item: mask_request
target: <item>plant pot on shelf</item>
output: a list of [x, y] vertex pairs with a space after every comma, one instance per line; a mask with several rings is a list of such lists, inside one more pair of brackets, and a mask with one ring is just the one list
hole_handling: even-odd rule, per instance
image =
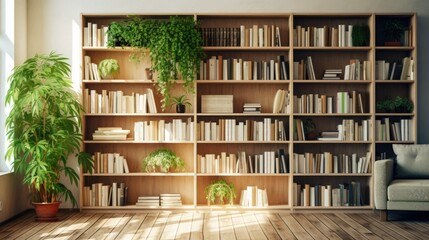
[[54, 221], [58, 220], [57, 214], [58, 212], [59, 206], [61, 202], [47, 203], [34, 203], [35, 202], [32, 203], [35, 209], [36, 215], [36, 220], [39, 221]]
[[186, 111], [186, 105], [182, 104], [177, 104], [176, 107], [176, 112], [179, 113], [185, 113]]
[[401, 42], [397, 41], [389, 41], [384, 43], [386, 47], [387, 46], [401, 46]]

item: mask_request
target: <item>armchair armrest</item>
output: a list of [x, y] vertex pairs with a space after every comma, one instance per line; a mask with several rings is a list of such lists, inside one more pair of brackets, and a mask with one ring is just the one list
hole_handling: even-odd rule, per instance
[[374, 174], [374, 193], [375, 205], [376, 209], [381, 210], [387, 210], [387, 188], [393, 178], [393, 171], [394, 163], [392, 159], [386, 159], [382, 160], [375, 161]]

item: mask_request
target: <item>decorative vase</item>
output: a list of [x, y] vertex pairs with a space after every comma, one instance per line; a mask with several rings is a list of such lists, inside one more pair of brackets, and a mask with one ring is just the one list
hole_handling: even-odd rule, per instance
[[179, 113], [185, 113], [186, 109], [186, 106], [182, 104], [177, 104], [176, 107], [176, 112]]
[[35, 209], [36, 215], [36, 220], [39, 221], [54, 221], [58, 220], [57, 214], [58, 212], [59, 206], [61, 202], [57, 201], [59, 202], [49, 203], [32, 203]]

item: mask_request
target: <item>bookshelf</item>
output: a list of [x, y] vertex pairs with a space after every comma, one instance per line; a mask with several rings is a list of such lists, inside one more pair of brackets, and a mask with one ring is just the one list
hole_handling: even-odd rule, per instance
[[[308, 14], [279, 13], [275, 14], [195, 14], [204, 39], [203, 49], [205, 53], [195, 85], [195, 95], [190, 97], [193, 107], [182, 114], [175, 113], [172, 107], [163, 112], [160, 108], [160, 99], [153, 81], [146, 79], [145, 68], [151, 67], [147, 58], [137, 63], [129, 62], [129, 54], [137, 50], [130, 48], [108, 48], [103, 46], [82, 46], [82, 64], [85, 56], [89, 56], [94, 64], [106, 58], [116, 58], [120, 65], [120, 73], [112, 80], [89, 80], [82, 69], [82, 85], [83, 95], [93, 90], [99, 95], [104, 91], [122, 91], [123, 96], [153, 90], [157, 112], [131, 113], [83, 113], [83, 149], [90, 154], [101, 153], [120, 153], [127, 161], [129, 173], [81, 173], [81, 210], [92, 210], [145, 209], [150, 207], [134, 205], [140, 196], [180, 193], [182, 205], [166, 207], [171, 209], [222, 208], [218, 205], [208, 206], [204, 191], [205, 187], [215, 180], [223, 179], [234, 184], [237, 196], [231, 208], [256, 209], [262, 208], [299, 210], [304, 209], [373, 209], [373, 163], [380, 155], [393, 156], [392, 143], [416, 144], [417, 109], [416, 38], [416, 15], [411, 13], [391, 14], [356, 13], [350, 14]], [[136, 122], [171, 122], [178, 119], [193, 125], [193, 136], [188, 139], [165, 141], [157, 139], [136, 141], [134, 127]], [[146, 173], [141, 171], [142, 159], [152, 151], [159, 148], [169, 148], [186, 161], [186, 171], [177, 173]], [[126, 206], [89, 206], [85, 191], [95, 184], [111, 185], [123, 182], [128, 189]], [[296, 165], [295, 154], [307, 154], [329, 153], [339, 157], [334, 162], [349, 161], [348, 171], [344, 165], [324, 171], [295, 171]], [[356, 134], [353, 140], [341, 139], [317, 140], [302, 134], [305, 139], [299, 139], [297, 131], [305, 126], [296, 126], [297, 118], [303, 122], [310, 118], [314, 124], [316, 133], [337, 131], [339, 124]], [[402, 80], [377, 79], [377, 62], [402, 63], [406, 57], [411, 60], [413, 75]], [[241, 207], [240, 202], [240, 192], [249, 186], [256, 186], [267, 191], [269, 207]], [[399, 46], [385, 46], [384, 34], [380, 34], [390, 20], [398, 21], [410, 29], [402, 39]], [[409, 98], [414, 105], [412, 112], [404, 113], [385, 112], [377, 110], [377, 102], [397, 97]], [[125, 141], [94, 141], [91, 136], [97, 128], [112, 126], [130, 130]], [[334, 205], [330, 194], [330, 204], [324, 204], [320, 193], [327, 191], [328, 185], [330, 190], [350, 186], [355, 202]], [[203, 111], [202, 100], [208, 95], [230, 95], [233, 99], [227, 112]], [[127, 15], [90, 15], [82, 14], [82, 33], [90, 22], [107, 27], [110, 22], [127, 19]], [[368, 42], [362, 46], [354, 46], [347, 43], [347, 29], [362, 25], [368, 26]], [[389, 123], [399, 122], [399, 127], [407, 128], [407, 138], [379, 138], [379, 133], [386, 130], [386, 118]], [[279, 89], [286, 90], [284, 98], [288, 99], [279, 112], [273, 113], [274, 99]], [[337, 110], [339, 92], [347, 93], [349, 111]], [[222, 158], [236, 159], [245, 154], [248, 172]], [[357, 165], [361, 158], [369, 158], [367, 171], [358, 171], [352, 165], [355, 160]], [[327, 69], [341, 69], [338, 79], [322, 79]], [[313, 203], [301, 205], [301, 192], [319, 198]], [[288, 172], [282, 171], [281, 160], [276, 163], [279, 150], [283, 151]], [[257, 103], [257, 112], [243, 112], [243, 105]], [[321, 157], [312, 157], [312, 169], [320, 166]], [[168, 19], [169, 15], [144, 15], [145, 18]], [[339, 29], [344, 28], [344, 43], [339, 43]], [[331, 111], [325, 106], [327, 97], [331, 97]], [[173, 95], [180, 95], [180, 87], [173, 87]], [[334, 164], [333, 157], [324, 159], [323, 163]], [[249, 173], [249, 160], [256, 173]], [[393, 71], [384, 63], [387, 75]], [[347, 70], [349, 78], [355, 80], [343, 80]], [[261, 172], [256, 171], [260, 164]]]

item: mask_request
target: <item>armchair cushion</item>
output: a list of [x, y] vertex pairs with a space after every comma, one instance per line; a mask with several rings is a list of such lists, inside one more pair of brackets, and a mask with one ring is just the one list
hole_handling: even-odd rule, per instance
[[409, 145], [393, 144], [393, 150], [397, 157], [395, 167], [395, 178], [400, 179], [416, 179], [429, 178], [429, 144]]
[[399, 179], [397, 180], [393, 180], [388, 187], [387, 193], [389, 201], [398, 201], [419, 202], [429, 202], [429, 180], [417, 179]]

